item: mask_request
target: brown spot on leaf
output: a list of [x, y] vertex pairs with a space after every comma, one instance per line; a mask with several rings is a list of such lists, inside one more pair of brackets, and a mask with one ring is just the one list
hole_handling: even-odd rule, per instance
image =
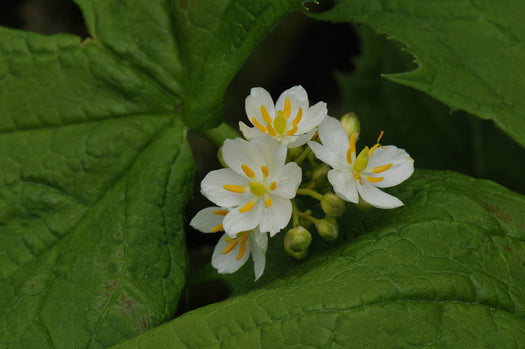
[[187, 0], [180, 0], [180, 4], [181, 8], [186, 8], [187, 4]]
[[507, 250], [512, 252], [512, 249], [508, 246], [503, 246], [503, 248]]
[[127, 297], [127, 295], [124, 295], [124, 297], [121, 301], [121, 303], [134, 317], [135, 315], [135, 311], [132, 305], [134, 302], [133, 300]]
[[114, 290], [117, 284], [118, 284], [118, 280], [114, 280], [111, 285], [107, 286], [107, 289], [110, 291]]
[[128, 315], [124, 308], [120, 307], [119, 306], [119, 310], [121, 314], [125, 317], [128, 317]]
[[518, 252], [516, 252], [516, 258], [519, 260], [521, 260], [521, 254]]
[[136, 322], [139, 327], [141, 331], [142, 332], [146, 332], [147, 328], [147, 324], [146, 317], [145, 315], [142, 315], [142, 317], [140, 321], [138, 320], [136, 320]]

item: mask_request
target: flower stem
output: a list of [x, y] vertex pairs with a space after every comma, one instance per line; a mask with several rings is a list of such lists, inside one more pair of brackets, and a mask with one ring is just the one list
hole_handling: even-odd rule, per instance
[[319, 221], [320, 220], [314, 217], [309, 214], [299, 212], [301, 218], [308, 220], [316, 225]]
[[310, 147], [306, 146], [306, 147], [302, 153], [295, 159], [294, 158], [294, 162], [298, 164], [299, 165], [303, 164], [302, 163], [307, 157], [311, 152], [311, 151]]
[[299, 218], [300, 212], [297, 207], [296, 203], [294, 199], [291, 200], [292, 206], [292, 211], [293, 227], [295, 227], [299, 226]]
[[232, 139], [236, 138], [241, 137], [239, 133], [229, 125], [223, 121], [218, 127], [211, 129], [202, 130], [196, 131], [200, 134], [209, 140], [213, 143], [218, 147], [222, 146], [222, 145], [226, 139]]
[[300, 188], [297, 190], [297, 194], [302, 195], [307, 195], [312, 197], [318, 200], [321, 200], [323, 196], [323, 195], [319, 193], [314, 190], [306, 188]]

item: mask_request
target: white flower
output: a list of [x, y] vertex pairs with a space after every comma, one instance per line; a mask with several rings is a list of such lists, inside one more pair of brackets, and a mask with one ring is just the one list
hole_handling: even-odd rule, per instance
[[275, 106], [270, 95], [265, 89], [258, 87], [251, 89], [250, 95], [246, 98], [245, 105], [246, 114], [251, 123], [255, 127], [250, 127], [239, 121], [239, 127], [245, 138], [250, 139], [260, 136], [271, 136], [279, 142], [284, 144], [289, 148], [301, 146], [311, 139], [317, 127], [325, 117], [327, 113], [326, 103], [320, 102], [310, 107], [307, 94], [302, 86], [294, 86], [281, 94]]
[[352, 134], [350, 141], [342, 126], [335, 118], [327, 117], [319, 127], [319, 136], [323, 145], [312, 141], [307, 143], [318, 158], [334, 168], [328, 172], [328, 179], [337, 195], [347, 201], [358, 203], [360, 197], [370, 205], [380, 208], [394, 208], [404, 205], [399, 199], [378, 189], [394, 186], [409, 178], [414, 171], [413, 160], [404, 149], [398, 148], [392, 145], [384, 146], [379, 144], [380, 135], [376, 145], [370, 148], [366, 147], [356, 156], [355, 140], [358, 134]]
[[287, 148], [271, 138], [263, 137], [258, 137], [249, 141], [238, 139], [225, 141], [222, 150], [223, 159], [229, 168], [212, 171], [201, 181], [201, 193], [217, 205], [231, 209], [222, 222], [226, 233], [235, 238], [239, 232], [247, 231], [257, 228], [263, 233], [268, 232], [273, 236], [288, 224], [291, 217], [292, 208], [290, 199], [294, 198], [302, 178], [302, 172], [299, 166], [293, 162], [285, 164]]
[[[227, 234], [223, 234], [215, 247], [212, 258], [212, 266], [217, 269], [219, 273], [224, 274], [233, 273], [246, 263], [251, 254], [254, 264], [255, 281], [264, 273], [266, 259], [265, 255], [268, 243], [268, 238], [266, 233], [262, 233], [257, 229], [249, 231], [241, 232], [233, 238]], [[219, 207], [208, 207], [198, 212], [189, 225], [200, 231], [206, 233], [213, 233], [223, 230], [223, 220], [228, 211]]]

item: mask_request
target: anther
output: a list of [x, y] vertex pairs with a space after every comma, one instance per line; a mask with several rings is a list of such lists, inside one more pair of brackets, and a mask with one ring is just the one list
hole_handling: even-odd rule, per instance
[[245, 164], [242, 164], [241, 167], [243, 171], [250, 179], [254, 179], [255, 178], [255, 174], [254, 173], [251, 169], [250, 167]]
[[240, 213], [244, 213], [250, 211], [254, 206], [254, 200], [250, 201], [246, 204], [240, 209], [239, 210]]
[[393, 163], [388, 163], [390, 164], [387, 164], [379, 166], [373, 168], [373, 173], [379, 173], [383, 172], [387, 170], [393, 166]]
[[223, 231], [224, 229], [223, 224], [219, 224], [215, 226], [209, 231], [213, 233], [220, 231]]
[[224, 216], [228, 214], [228, 211], [226, 210], [217, 210], [215, 211], [211, 214], [216, 215], [222, 215]]
[[270, 190], [274, 190], [276, 189], [276, 185], [277, 186], [275, 181], [271, 182], [271, 183], [269, 187]]
[[222, 250], [222, 254], [224, 254], [228, 253], [234, 249], [238, 243], [237, 239], [234, 239], [230, 241], [226, 247]]
[[383, 177], [367, 177], [367, 181], [371, 182], [372, 183], [376, 183], [381, 181], [385, 178]]
[[350, 140], [349, 150], [354, 153], [355, 153], [356, 150], [355, 143], [356, 138], [357, 134], [355, 133], [353, 133]]
[[240, 260], [244, 255], [246, 251], [247, 246], [244, 243], [240, 245], [240, 250], [236, 258], [236, 260]]
[[261, 170], [263, 174], [264, 179], [265, 178], [268, 177], [269, 173], [269, 170], [267, 166], [266, 165], [262, 165], [264, 166], [261, 166]]
[[264, 203], [265, 204], [265, 208], [267, 208], [271, 206], [272, 204], [272, 200], [268, 197], [266, 197]]
[[287, 119], [289, 118], [291, 111], [291, 106], [290, 99], [288, 97], [285, 99], [285, 103], [283, 112], [283, 116]]
[[242, 234], [239, 240], [239, 243], [244, 244], [245, 244], [248, 238], [248, 232], [245, 231], [240, 234]]
[[252, 120], [253, 125], [257, 127], [261, 132], [266, 133], [267, 131], [267, 130], [264, 126], [259, 123], [255, 117], [253, 117]]
[[245, 191], [245, 187], [238, 185], [230, 185], [226, 184], [228, 185], [223, 185], [223, 188], [228, 191], [238, 193], [242, 193]]

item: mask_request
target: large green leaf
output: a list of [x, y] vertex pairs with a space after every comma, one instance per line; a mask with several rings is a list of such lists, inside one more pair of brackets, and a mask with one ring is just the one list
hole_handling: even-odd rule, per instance
[[355, 209], [345, 214], [343, 230], [347, 238], [368, 232], [325, 253], [314, 254], [311, 259], [288, 270], [287, 276], [252, 292], [189, 312], [166, 324], [119, 345], [114, 348], [211, 347], [378, 347], [432, 346], [437, 347], [517, 347], [525, 341], [525, 226], [525, 198], [489, 181], [477, 180], [451, 172], [417, 171], [413, 178], [392, 191], [405, 202], [407, 206], [394, 210], [361, 212]]
[[405, 44], [408, 52], [415, 57], [418, 69], [405, 73], [386, 76], [391, 80], [421, 90], [442, 101], [454, 109], [461, 109], [485, 119], [492, 119], [503, 130], [514, 138], [520, 145], [525, 146], [525, 100], [523, 96], [525, 89], [524, 71], [525, 51], [525, 23], [522, 19], [522, 15], [525, 11], [525, 3], [519, 0], [503, 1], [456, 0], [436, 1], [396, 0], [339, 0], [331, 10], [318, 16], [319, 18], [339, 22], [350, 21], [367, 23], [380, 33], [385, 33]]
[[357, 28], [360, 35], [362, 52], [356, 63], [356, 71], [351, 73], [337, 73], [336, 77], [341, 89], [342, 113], [350, 111], [356, 112], [363, 122], [360, 135], [361, 144], [374, 144], [381, 130], [385, 131], [382, 141], [386, 144], [394, 144], [408, 150], [419, 168], [453, 170], [474, 176], [493, 180], [511, 189], [525, 193], [525, 182], [521, 180], [521, 175], [525, 170], [525, 161], [516, 161], [525, 158], [525, 150], [488, 120], [482, 120], [464, 112], [458, 111], [451, 113], [450, 108], [422, 92], [390, 81], [381, 77], [382, 72], [387, 74], [402, 71], [411, 70], [414, 66], [408, 54], [402, 51], [402, 46], [397, 40], [389, 40], [383, 35], [377, 34], [367, 26], [362, 25]]
[[173, 317], [184, 281], [187, 265], [183, 228], [183, 207], [190, 194], [193, 164], [189, 148], [185, 140], [186, 126], [196, 127], [216, 125], [221, 115], [216, 112], [225, 86], [256, 43], [283, 15], [296, 7], [300, 1], [215, 1], [212, 6], [206, 1], [77, 0], [84, 13], [91, 37], [84, 41], [72, 35], [46, 36], [0, 27], [0, 247], [0, 347], [105, 347], [154, 327]]

